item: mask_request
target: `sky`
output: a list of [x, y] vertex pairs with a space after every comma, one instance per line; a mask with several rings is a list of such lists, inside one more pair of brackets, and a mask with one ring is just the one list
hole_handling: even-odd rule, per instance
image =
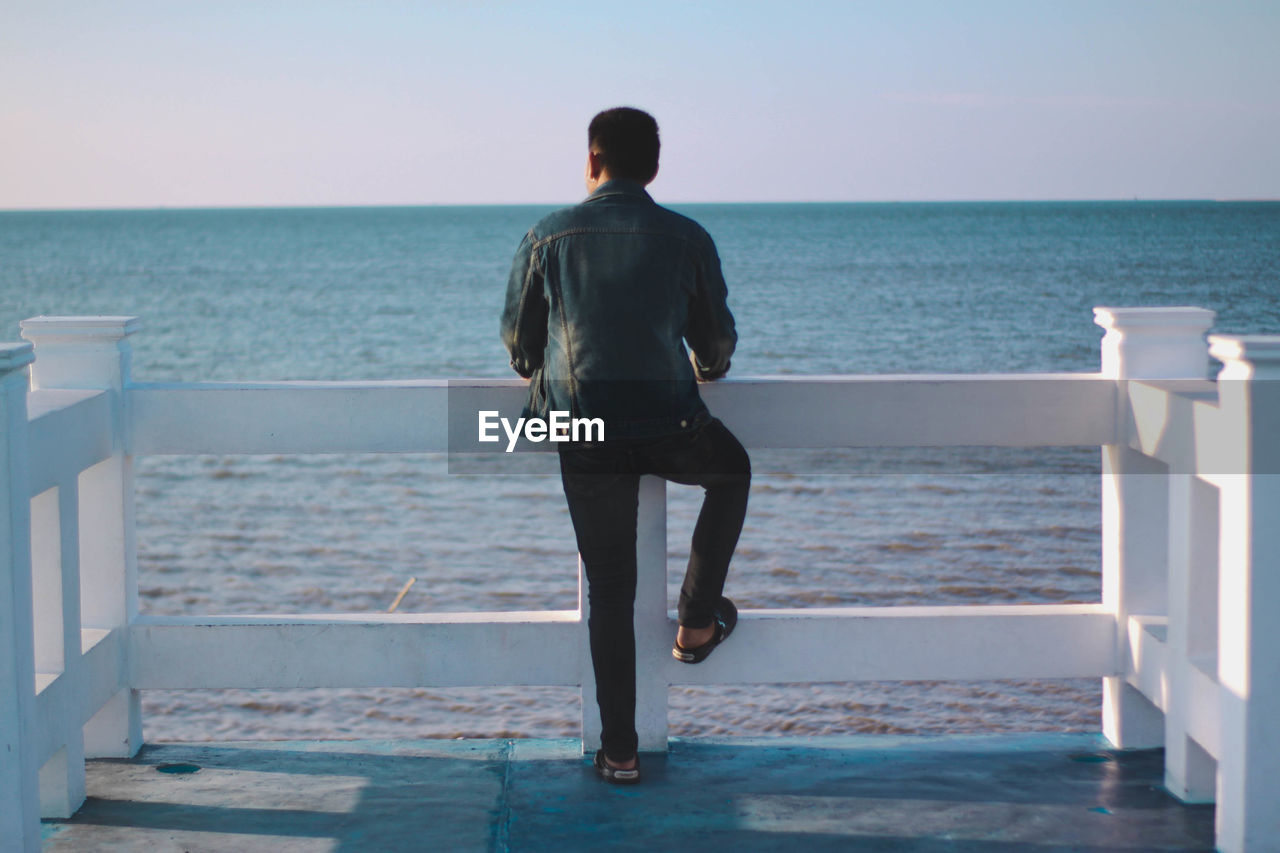
[[1280, 2], [1078, 1], [839, 2], [398, 2], [5, 0], [0, 12], [0, 209], [419, 204], [566, 203], [581, 199], [587, 123], [596, 110], [633, 105], [654, 113], [662, 132], [662, 168], [650, 191], [666, 202], [1280, 198]]

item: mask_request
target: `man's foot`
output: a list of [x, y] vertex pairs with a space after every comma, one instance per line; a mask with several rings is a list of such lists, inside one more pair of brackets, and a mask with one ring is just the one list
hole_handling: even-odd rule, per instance
[[[714, 622], [709, 628], [697, 629], [687, 629], [682, 626], [672, 650], [673, 657], [681, 662], [695, 664], [703, 660], [732, 633], [737, 621], [737, 610], [732, 601], [722, 596], [714, 610]], [[688, 642], [682, 641], [681, 635], [686, 633], [691, 636]]]
[[677, 634], [676, 643], [683, 648], [687, 649], [699, 647], [711, 640], [715, 633], [716, 627], [714, 622], [705, 628], [689, 628], [679, 625]]
[[604, 780], [616, 784], [634, 784], [640, 782], [640, 774], [638, 764], [638, 759], [635, 755], [629, 760], [621, 762], [615, 762], [607, 758], [602, 748], [596, 752], [593, 764], [597, 772]]

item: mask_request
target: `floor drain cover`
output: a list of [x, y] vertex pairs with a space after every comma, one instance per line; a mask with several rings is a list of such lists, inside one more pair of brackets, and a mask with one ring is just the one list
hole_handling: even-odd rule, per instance
[[200, 770], [200, 766], [195, 764], [185, 763], [165, 763], [155, 766], [159, 772], [175, 774], [187, 774], [194, 773]]

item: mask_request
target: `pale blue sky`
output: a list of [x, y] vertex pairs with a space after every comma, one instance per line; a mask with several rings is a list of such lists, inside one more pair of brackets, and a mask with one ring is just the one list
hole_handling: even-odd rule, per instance
[[596, 110], [623, 103], [651, 110], [662, 128], [664, 161], [652, 192], [663, 201], [880, 200], [1280, 197], [1280, 2], [915, 2], [655, 3], [171, 2], [8, 0], [0, 13], [0, 208], [565, 202], [580, 198], [586, 123]]

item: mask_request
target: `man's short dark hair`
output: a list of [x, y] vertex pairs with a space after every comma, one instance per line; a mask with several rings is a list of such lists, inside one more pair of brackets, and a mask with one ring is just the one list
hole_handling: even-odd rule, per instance
[[612, 177], [628, 179], [648, 184], [657, 174], [660, 144], [657, 124], [654, 118], [644, 111], [629, 107], [616, 107], [598, 113], [591, 121], [588, 132], [589, 147], [598, 153], [601, 161]]

